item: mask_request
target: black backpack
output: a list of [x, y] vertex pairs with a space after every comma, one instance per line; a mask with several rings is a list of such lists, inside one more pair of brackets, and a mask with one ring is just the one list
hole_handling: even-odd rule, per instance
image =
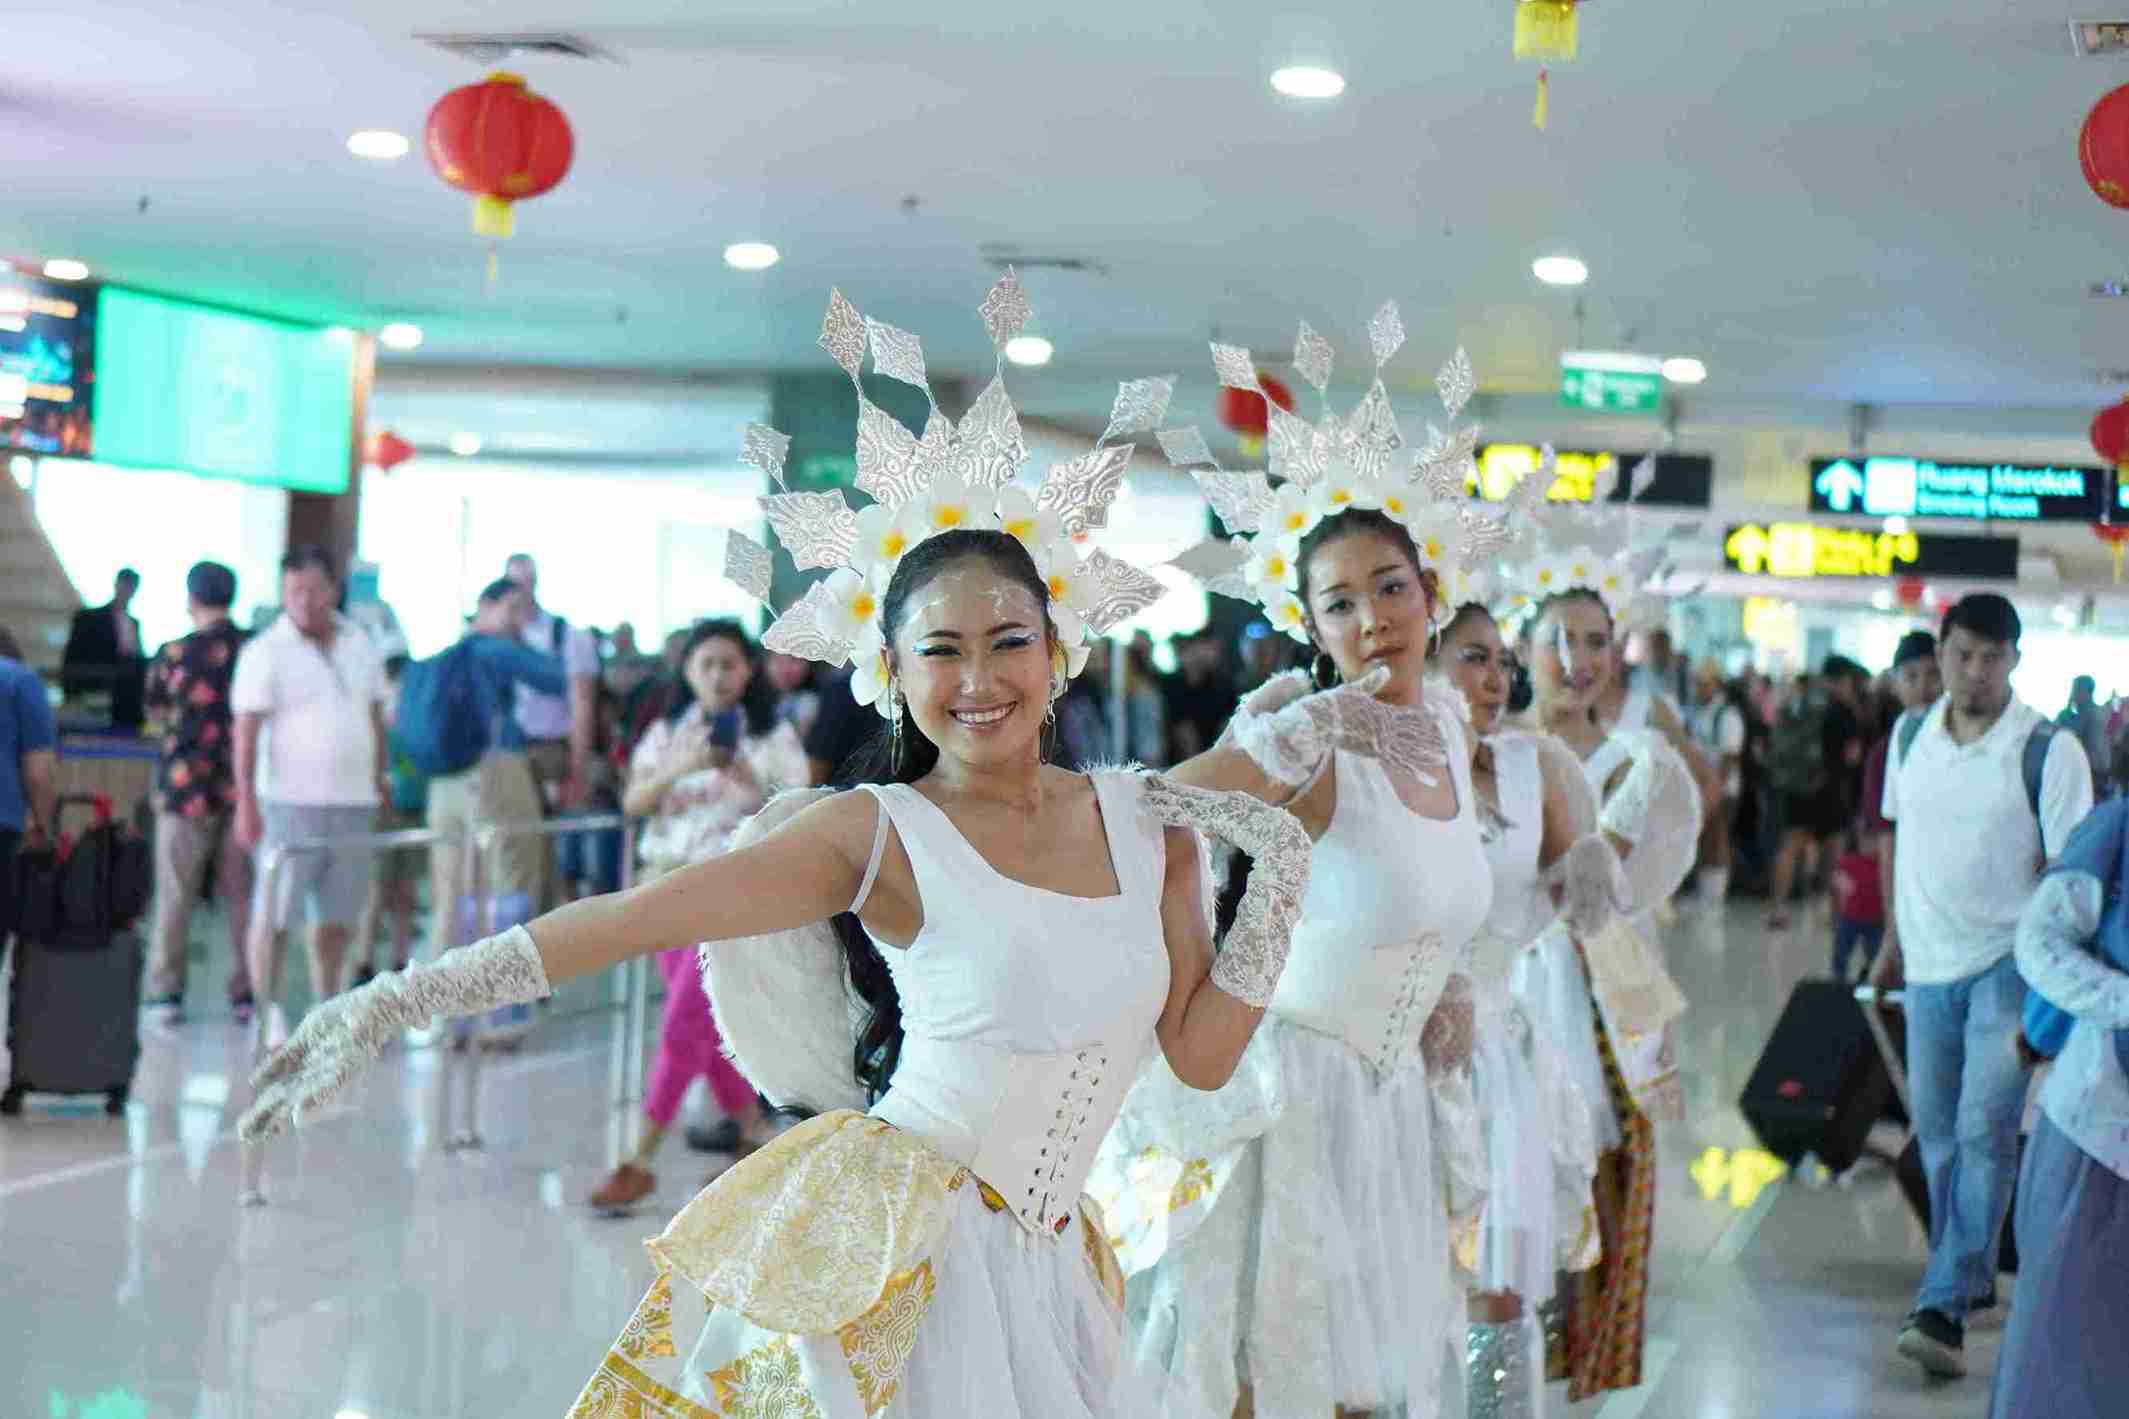
[[114, 820], [109, 797], [99, 795], [63, 801], [91, 803], [95, 817], [91, 826], [74, 839], [62, 835], [57, 846], [19, 853], [16, 861], [18, 928], [24, 939], [49, 948], [90, 950], [107, 946], [113, 936], [132, 927], [146, 911], [153, 890], [152, 856], [146, 836], [137, 825]]
[[1817, 691], [1793, 698], [1781, 707], [1769, 734], [1764, 764], [1767, 781], [1777, 792], [1790, 797], [1806, 797], [1822, 792], [1829, 782], [1829, 768], [1825, 761], [1824, 737], [1828, 716], [1827, 701]]

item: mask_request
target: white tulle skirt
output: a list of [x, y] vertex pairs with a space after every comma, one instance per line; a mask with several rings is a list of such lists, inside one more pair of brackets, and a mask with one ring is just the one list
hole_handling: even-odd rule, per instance
[[[1169, 1419], [1228, 1419], [1242, 1386], [1250, 1387], [1258, 1419], [1327, 1419], [1335, 1406], [1389, 1415], [1462, 1414], [1466, 1293], [1453, 1272], [1449, 1184], [1452, 1154], [1477, 1161], [1476, 1119], [1468, 1097], [1437, 1120], [1437, 1102], [1417, 1058], [1384, 1079], [1350, 1046], [1272, 1015], [1265, 1020], [1230, 1086], [1210, 1096], [1156, 1086], [1135, 1089], [1090, 1190], [1107, 1208], [1114, 1194], [1132, 1235], [1115, 1237], [1127, 1273], [1127, 1305], [1137, 1367], [1155, 1378]], [[1454, 1148], [1442, 1134], [1459, 1128], [1471, 1135]], [[1168, 1149], [1207, 1147], [1169, 1162]]]
[[1596, 1155], [1620, 1146], [1622, 1139], [1597, 1042], [1595, 1004], [1584, 965], [1565, 923], [1556, 922], [1517, 960], [1512, 991], [1525, 1010], [1536, 1034], [1549, 1043], [1552, 1057], [1581, 1102]]
[[[827, 1419], [937, 1419], [941, 1416], [982, 1415], [1013, 1419], [1094, 1419], [1154, 1413], [1149, 1388], [1123, 1371], [1124, 1338], [1119, 1313], [1074, 1245], [1057, 1245], [1032, 1235], [1009, 1216], [990, 1212], [973, 1186], [964, 1195], [933, 1259], [933, 1295], [907, 1335], [885, 1326], [878, 1344], [910, 1346], [894, 1395], [884, 1408], [856, 1382], [842, 1335], [787, 1336], [764, 1330], [727, 1309], [711, 1312], [684, 1369], [698, 1384], [691, 1398], [717, 1413], [817, 1413]], [[777, 1354], [787, 1346], [791, 1359], [781, 1362], [816, 1408], [748, 1408], [745, 1401], [779, 1393], [774, 1383], [755, 1389], [780, 1363], [774, 1357], [751, 1376], [747, 1356]]]

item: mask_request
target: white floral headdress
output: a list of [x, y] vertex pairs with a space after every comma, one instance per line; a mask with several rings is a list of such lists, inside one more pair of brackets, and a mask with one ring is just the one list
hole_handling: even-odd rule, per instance
[[[1272, 624], [1304, 643], [1308, 637], [1297, 585], [1299, 542], [1324, 519], [1354, 509], [1380, 510], [1408, 529], [1424, 565], [1442, 579], [1445, 608], [1457, 603], [1449, 597], [1470, 586], [1481, 560], [1510, 541], [1500, 522], [1477, 511], [1468, 494], [1480, 428], [1453, 424], [1477, 389], [1471, 362], [1461, 347], [1440, 369], [1435, 384], [1452, 429], [1446, 432], [1430, 424], [1425, 444], [1408, 449], [1390, 403], [1381, 371], [1404, 343], [1405, 331], [1395, 303], [1385, 303], [1368, 324], [1376, 373], [1364, 398], [1343, 418], [1331, 411], [1327, 390], [1333, 358], [1332, 346], [1304, 321], [1300, 324], [1292, 364], [1323, 402], [1323, 417], [1314, 425], [1268, 401], [1269, 471], [1231, 472], [1219, 468], [1196, 427], [1158, 434], [1163, 450], [1176, 467], [1213, 469], [1193, 475], [1231, 537], [1202, 543], [1176, 558], [1174, 565], [1202, 581], [1210, 590], [1261, 605]], [[1220, 383], [1229, 388], [1263, 393], [1251, 355], [1243, 348], [1213, 343], [1212, 356]]]
[[[1077, 675], [1089, 655], [1089, 641], [1158, 599], [1167, 590], [1159, 580], [1101, 550], [1081, 555], [1089, 534], [1104, 527], [1137, 446], [1110, 440], [1156, 430], [1173, 392], [1173, 376], [1121, 384], [1108, 428], [1090, 452], [1052, 467], [1034, 495], [1013, 482], [1028, 457], [1017, 414], [1003, 386], [1003, 350], [1032, 314], [1016, 275], [1008, 269], [979, 308], [994, 347], [994, 376], [957, 427], [937, 407], [917, 336], [862, 315], [839, 291], [832, 291], [818, 342], [848, 374], [857, 390], [856, 487], [875, 501], [859, 510], [839, 491], [789, 491], [782, 476], [790, 438], [758, 423], [747, 427], [741, 456], [783, 489], [760, 499], [768, 519], [800, 569], [833, 569], [780, 615], [762, 636], [765, 647], [808, 659], [853, 666], [852, 691], [857, 700], [889, 714], [887, 649], [879, 614], [889, 580], [903, 556], [929, 538], [954, 530], [1003, 530], [1023, 543], [1049, 587], [1051, 621], [1059, 641], [1061, 674]], [[924, 389], [930, 408], [920, 437], [867, 398], [858, 374], [869, 346], [875, 373]], [[725, 573], [758, 599], [768, 600], [770, 564], [766, 549], [733, 532], [726, 550]]]
[[[1617, 467], [1608, 465], [1597, 474], [1589, 503], [1547, 500], [1556, 476], [1556, 458], [1551, 445], [1544, 447], [1538, 466], [1522, 478], [1502, 505], [1514, 539], [1502, 551], [1494, 576], [1503, 610], [1513, 613], [1533, 608], [1553, 596], [1572, 591], [1595, 592], [1615, 619], [1623, 617], [1643, 593], [1663, 554], [1661, 545], [1637, 546], [1631, 499], [1623, 505], [1610, 501], [1618, 479]], [[1631, 497], [1638, 498], [1654, 475], [1654, 455], [1646, 456], [1634, 468], [1629, 485]]]

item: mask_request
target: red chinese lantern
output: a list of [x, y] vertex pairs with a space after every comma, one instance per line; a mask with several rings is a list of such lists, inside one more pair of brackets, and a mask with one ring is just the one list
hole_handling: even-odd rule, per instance
[[2088, 113], [2079, 136], [2079, 158], [2086, 182], [2102, 201], [2115, 208], [2129, 208], [2129, 84], [2106, 93]]
[[1926, 584], [1922, 578], [1910, 576], [1897, 578], [1894, 588], [1895, 597], [1899, 606], [1906, 611], [1913, 612], [1922, 606], [1926, 592]]
[[2092, 532], [2103, 542], [2107, 544], [2112, 558], [2114, 581], [2118, 584], [2123, 581], [2125, 551], [2129, 551], [2125, 544], [2129, 542], [2129, 523], [2100, 522], [2092, 524]]
[[513, 230], [512, 204], [551, 191], [567, 174], [573, 155], [573, 135], [567, 119], [553, 103], [529, 90], [523, 77], [499, 71], [481, 83], [459, 87], [443, 96], [428, 113], [424, 141], [431, 166], [443, 182], [474, 195], [473, 229], [482, 236], [506, 239]]
[[1258, 380], [1264, 395], [1249, 390], [1221, 387], [1216, 406], [1217, 417], [1222, 425], [1237, 434], [1245, 456], [1252, 458], [1260, 456], [1269, 426], [1269, 408], [1266, 397], [1284, 411], [1292, 412], [1295, 400], [1284, 382], [1259, 371]]
[[416, 451], [412, 445], [395, 433], [387, 430], [374, 435], [369, 442], [367, 461], [381, 471], [387, 473], [413, 456]]
[[2129, 398], [2121, 402], [2102, 409], [2092, 420], [2089, 436], [2094, 449], [2109, 467], [2120, 468], [2129, 458]]

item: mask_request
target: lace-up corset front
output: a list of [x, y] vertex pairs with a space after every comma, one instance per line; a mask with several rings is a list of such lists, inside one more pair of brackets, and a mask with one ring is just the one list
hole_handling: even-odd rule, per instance
[[1302, 916], [1270, 1009], [1295, 1024], [1343, 1041], [1386, 1077], [1418, 1061], [1420, 1034], [1492, 901], [1491, 879], [1480, 841], [1466, 742], [1455, 721], [1439, 710], [1448, 747], [1459, 812], [1446, 821], [1426, 818], [1408, 809], [1378, 762], [1340, 751], [1332, 759], [1337, 794], [1331, 826], [1315, 846]]
[[907, 950], [881, 947], [900, 992], [906, 1037], [891, 1088], [871, 1111], [970, 1168], [1033, 1233], [1052, 1237], [1066, 1232], [1100, 1143], [1141, 1065], [1155, 1045], [1154, 1029], [1168, 986], [1168, 962], [1160, 915], [1164, 841], [1161, 828], [1140, 808], [1135, 775], [1105, 772], [1093, 778], [1120, 892], [1107, 898], [1076, 897], [1020, 884], [997, 873], [933, 803], [907, 786], [874, 787], [912, 864], [923, 908], [925, 926]]

